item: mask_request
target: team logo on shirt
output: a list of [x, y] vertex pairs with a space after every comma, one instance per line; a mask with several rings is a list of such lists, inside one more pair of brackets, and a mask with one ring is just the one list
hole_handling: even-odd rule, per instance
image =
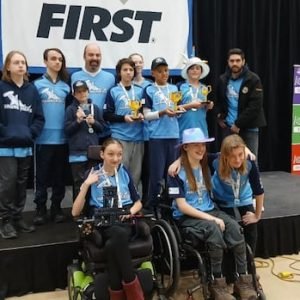
[[62, 102], [60, 98], [54, 93], [54, 91], [49, 88], [46, 88], [42, 90], [41, 93], [46, 95], [46, 99], [43, 99], [43, 102]]
[[14, 95], [14, 91], [8, 91], [4, 93], [3, 96], [4, 97], [8, 98], [10, 102], [9, 104], [4, 104], [4, 108], [6, 109], [17, 110], [32, 113], [32, 109], [31, 105], [26, 106], [28, 105], [23, 104], [22, 99], [21, 101], [18, 97], [18, 95]]
[[96, 86], [94, 82], [90, 80], [86, 80], [86, 83], [89, 89], [89, 92], [92, 93], [102, 94], [107, 93], [107, 89], [105, 88], [101, 88], [97, 86]]

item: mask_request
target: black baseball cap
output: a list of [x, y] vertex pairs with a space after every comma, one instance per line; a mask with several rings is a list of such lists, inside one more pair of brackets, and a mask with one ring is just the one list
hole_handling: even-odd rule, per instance
[[151, 66], [151, 70], [153, 70], [159, 66], [162, 65], [168, 66], [167, 62], [166, 61], [163, 57], [159, 57], [155, 58], [152, 62]]
[[79, 89], [84, 89], [89, 90], [89, 89], [86, 82], [82, 80], [78, 80], [74, 82], [73, 87], [73, 92], [75, 92]]

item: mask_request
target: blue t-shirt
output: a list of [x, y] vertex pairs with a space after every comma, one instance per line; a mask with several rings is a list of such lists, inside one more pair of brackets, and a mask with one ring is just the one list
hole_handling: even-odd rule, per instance
[[[126, 168], [121, 164], [118, 169], [117, 173], [119, 185], [120, 197], [121, 195], [122, 206], [131, 205], [135, 202], [140, 199], [140, 198], [134, 185], [132, 179]], [[89, 205], [98, 208], [104, 207], [103, 200], [103, 187], [108, 186], [117, 186], [116, 182], [116, 178], [115, 174], [112, 176], [104, 175], [103, 173], [99, 177], [99, 181], [91, 186], [91, 196], [89, 201]], [[93, 169], [101, 171], [102, 165], [99, 165]]]
[[[136, 100], [141, 103], [142, 96], [143, 90], [140, 86], [135, 85], [131, 85], [131, 88], [125, 92], [120, 84], [118, 84], [109, 91], [107, 96], [106, 103], [106, 111], [120, 116], [129, 115], [132, 113], [128, 103], [129, 103], [129, 100]], [[125, 122], [116, 122], [110, 121], [110, 126], [113, 139], [114, 138], [126, 141], [132, 141], [136, 142], [144, 140], [143, 133], [143, 122], [135, 122], [129, 123]]]
[[[82, 70], [72, 74], [71, 79], [71, 84], [78, 80], [83, 80], [87, 83], [89, 90], [89, 97], [92, 101], [95, 104], [99, 107], [102, 114], [103, 112], [106, 97], [109, 90], [111, 88], [115, 85], [115, 79], [114, 75], [108, 72], [101, 70], [93, 75]], [[107, 123], [102, 133], [99, 133], [99, 137], [105, 137], [110, 135], [110, 131], [109, 124]]]
[[[144, 106], [152, 111], [161, 111], [169, 107], [173, 109], [175, 104], [169, 99], [170, 93], [178, 91], [177, 86], [170, 84], [163, 86], [158, 86], [154, 84], [150, 84], [145, 90], [144, 97], [145, 95], [145, 102]], [[149, 134], [150, 139], [179, 139], [179, 129], [177, 117], [169, 117], [168, 115], [164, 115], [158, 119], [154, 120], [150, 120], [148, 124]]]
[[233, 125], [237, 118], [238, 114], [238, 105], [239, 93], [243, 79], [244, 78], [240, 78], [235, 80], [231, 79], [228, 81], [226, 95], [228, 107], [228, 113], [226, 118], [226, 122], [230, 127]]
[[[221, 179], [219, 173], [219, 158], [213, 161], [214, 173], [212, 179], [213, 193], [215, 202], [221, 207], [237, 207], [249, 205], [253, 204], [253, 195], [260, 195], [264, 193], [262, 184], [257, 167], [254, 161], [247, 161], [247, 170], [245, 174], [238, 174], [237, 170], [232, 170], [230, 178], [226, 180]], [[236, 192], [234, 191], [236, 188]]]
[[61, 80], [54, 83], [48, 76], [49, 75], [45, 74], [41, 78], [34, 81], [34, 85], [35, 85], [39, 93], [41, 99], [45, 120], [45, 124], [41, 134], [36, 140], [36, 144], [65, 144], [66, 140], [64, 132], [64, 123], [66, 102], [66, 98], [70, 92], [70, 88], [68, 84]]
[[196, 179], [197, 185], [197, 191], [195, 192], [191, 190], [188, 182], [186, 172], [183, 166], [180, 170], [179, 174], [174, 177], [168, 176], [168, 192], [169, 196], [173, 199], [172, 207], [173, 211], [173, 218], [178, 219], [184, 215], [179, 209], [176, 202], [176, 198], [185, 198], [186, 202], [194, 208], [200, 211], [206, 212], [214, 209], [214, 205], [211, 199], [210, 195], [205, 186], [202, 171], [200, 168], [193, 169], [193, 173]]
[[[180, 134], [180, 138], [182, 138], [182, 134], [185, 129], [192, 128], [200, 128], [207, 137], [208, 135], [208, 129], [207, 125], [206, 116], [207, 111], [206, 107], [202, 107], [198, 109], [191, 109], [189, 110], [178, 118]], [[192, 87], [188, 82], [186, 82], [180, 85], [180, 90], [182, 93], [182, 99], [180, 104], [184, 105], [189, 103], [196, 99], [201, 100], [206, 100], [201, 92], [201, 88], [205, 86], [201, 82], [199, 88]]]

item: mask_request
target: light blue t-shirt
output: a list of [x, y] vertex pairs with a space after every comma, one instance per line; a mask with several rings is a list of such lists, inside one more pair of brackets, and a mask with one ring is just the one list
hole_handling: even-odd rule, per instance
[[40, 135], [36, 140], [36, 144], [65, 144], [66, 140], [64, 132], [64, 125], [66, 102], [66, 98], [70, 92], [70, 88], [68, 84], [61, 80], [54, 83], [51, 79], [47, 78], [48, 74], [44, 74], [41, 78], [34, 81], [34, 85], [35, 85], [39, 93], [42, 103], [43, 110], [45, 119], [45, 124], [42, 131]]
[[226, 118], [226, 122], [230, 127], [233, 125], [237, 118], [238, 114], [238, 105], [239, 93], [243, 79], [244, 78], [240, 78], [235, 80], [230, 79], [228, 82], [227, 86], [226, 95], [228, 106], [228, 113]]
[[[221, 179], [218, 171], [219, 169], [219, 158], [213, 161], [213, 166], [215, 171], [212, 177], [213, 194], [219, 206], [224, 207], [230, 207], [250, 205], [253, 203], [253, 192], [249, 180], [249, 174], [251, 170], [251, 163], [247, 160], [247, 170], [246, 174], [239, 174], [239, 181], [238, 178], [238, 171], [232, 169], [231, 175], [229, 179], [225, 181]], [[236, 190], [237, 196], [235, 196], [234, 188]]]
[[[103, 114], [103, 111], [106, 97], [109, 90], [111, 88], [115, 85], [115, 79], [114, 75], [108, 72], [101, 70], [94, 74], [89, 73], [84, 70], [82, 70], [72, 74], [71, 79], [72, 86], [76, 80], [82, 80], [86, 82], [88, 86], [89, 90], [89, 97], [92, 101], [95, 104], [99, 107], [102, 114]], [[110, 131], [109, 124], [107, 123], [102, 133], [99, 134], [99, 137], [104, 137], [110, 135]]]
[[175, 198], [185, 198], [186, 202], [194, 208], [200, 211], [206, 212], [214, 209], [214, 205], [211, 199], [210, 195], [205, 186], [202, 171], [200, 168], [193, 169], [193, 173], [195, 177], [197, 184], [197, 191], [195, 192], [191, 190], [188, 181], [186, 172], [184, 168], [182, 167], [177, 177], [168, 177], [168, 184], [169, 188], [168, 193], [171, 198], [174, 199], [172, 204], [173, 214], [174, 219], [178, 219], [184, 215], [179, 209], [176, 202]]
[[[135, 85], [131, 85], [131, 88], [125, 92], [123, 88], [118, 84], [109, 91], [106, 102], [106, 107], [107, 111], [112, 112], [118, 115], [124, 116], [125, 115], [129, 115], [132, 113], [128, 103], [133, 99], [141, 102], [143, 90], [140, 86]], [[144, 140], [143, 133], [143, 122], [134, 122], [130, 123], [122, 122], [110, 122], [110, 126], [113, 139], [114, 138], [126, 141], [133, 141], [135, 142]]]
[[[174, 109], [174, 103], [169, 100], [170, 94], [169, 93], [179, 91], [175, 85], [169, 84], [159, 87], [154, 84], [152, 84], [145, 89], [145, 106], [153, 111], [161, 111], [169, 107]], [[149, 134], [150, 139], [179, 139], [179, 127], [177, 117], [170, 117], [165, 115], [155, 120], [150, 120], [148, 124]]]
[[[181, 115], [178, 119], [180, 134], [180, 138], [182, 138], [182, 134], [185, 129], [194, 128], [200, 128], [207, 137], [208, 135], [208, 128], [206, 118], [207, 109], [204, 107], [197, 109], [191, 109]], [[181, 104], [183, 105], [192, 102], [194, 98], [196, 99], [205, 100], [203, 95], [201, 92], [201, 88], [205, 86], [201, 82], [199, 88], [195, 88], [191, 86], [187, 81], [180, 86], [180, 90], [182, 93], [182, 97]]]
[[[104, 206], [103, 199], [103, 187], [108, 186], [117, 186], [116, 177], [115, 175], [111, 176], [104, 175], [104, 173], [102, 172], [103, 175], [100, 175], [97, 183], [92, 185], [91, 186], [91, 197], [89, 202], [90, 206], [94, 206], [95, 207], [100, 208]], [[123, 206], [129, 205], [133, 203], [137, 199], [131, 199], [131, 194], [129, 186], [130, 182], [130, 178], [128, 172], [121, 163], [117, 173], [119, 186], [122, 205]], [[100, 174], [101, 174], [101, 167], [100, 169]]]

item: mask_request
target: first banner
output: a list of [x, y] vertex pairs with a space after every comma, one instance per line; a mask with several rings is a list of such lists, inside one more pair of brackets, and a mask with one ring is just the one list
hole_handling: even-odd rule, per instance
[[171, 69], [179, 69], [182, 64], [183, 54], [189, 56], [192, 50], [191, 23], [192, 0], [91, 0], [47, 0], [1, 0], [1, 61], [3, 65], [3, 58], [10, 50], [21, 50], [27, 57], [32, 72], [43, 66], [42, 54], [44, 49], [51, 47], [58, 47], [66, 54], [68, 68], [78, 68], [82, 66], [82, 55], [84, 46], [89, 42], [99, 42], [103, 53], [102, 67], [108, 69], [114, 69], [117, 61], [121, 58], [125, 57], [134, 52], [138, 52], [144, 55], [146, 69], [150, 68], [151, 60], [156, 57], [161, 56], [166, 58]]

